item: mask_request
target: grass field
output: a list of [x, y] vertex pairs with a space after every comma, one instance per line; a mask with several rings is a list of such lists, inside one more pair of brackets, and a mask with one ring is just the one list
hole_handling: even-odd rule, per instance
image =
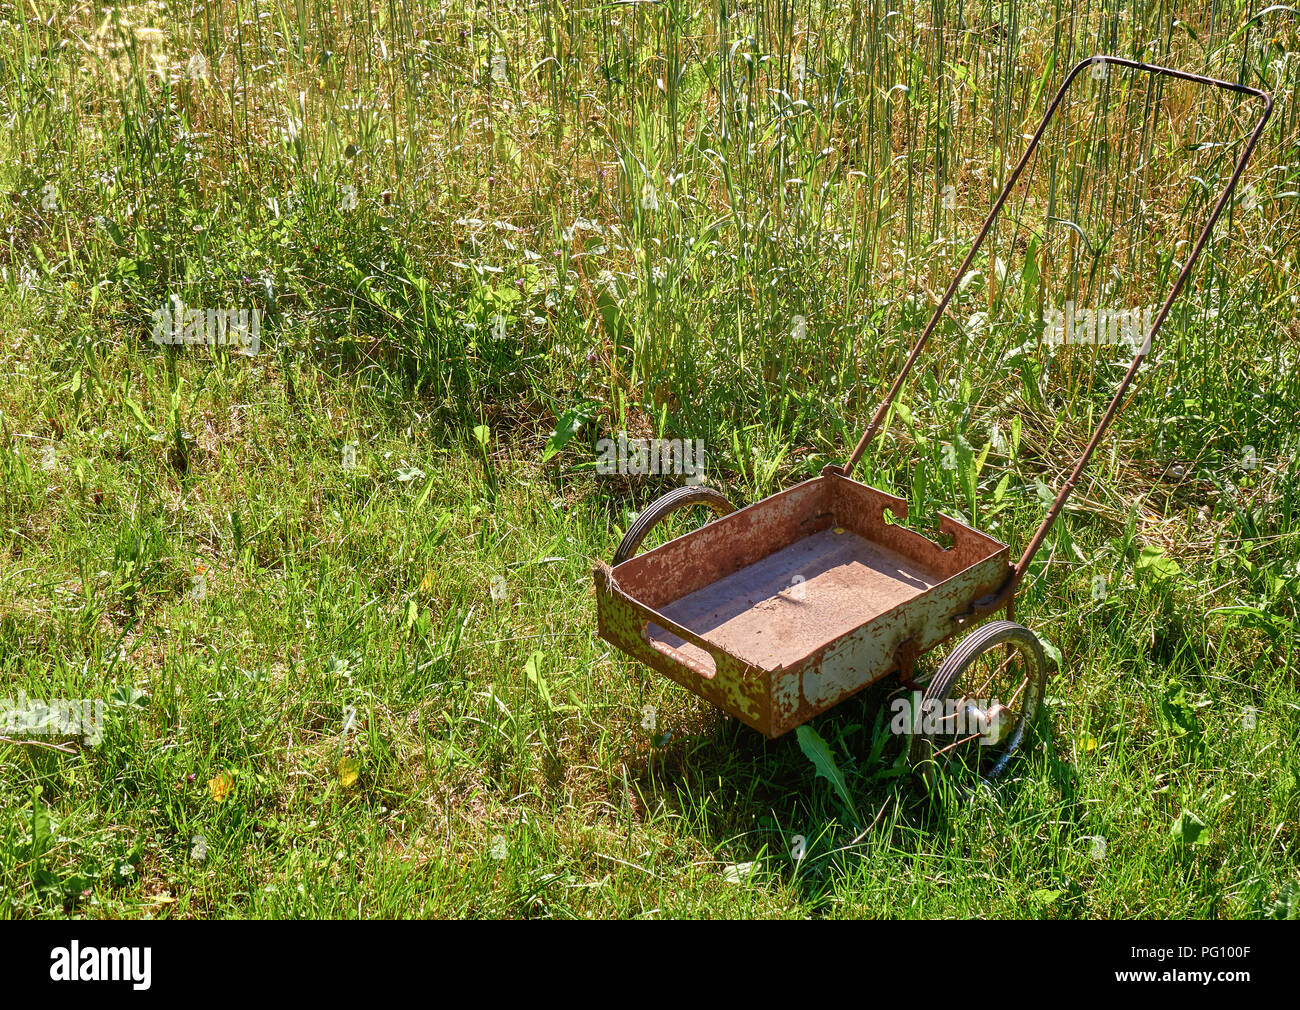
[[[1300, 240], [1299, 17], [1285, 6], [997, 2], [381, 2], [98, 5], [4, 0], [0, 14], [0, 698], [100, 700], [101, 739], [0, 727], [0, 917], [747, 916], [1298, 917], [1300, 817], [1300, 340], [1295, 269]], [[1066, 70], [1102, 51], [1269, 89], [1278, 106], [1234, 198], [1090, 470], [1032, 566], [1016, 608], [1056, 660], [1033, 741], [995, 785], [959, 800], [914, 783], [887, 720], [891, 683], [876, 685], [812, 722], [845, 779], [841, 797], [788, 735], [770, 742], [597, 639], [592, 577], [638, 511], [681, 477], [597, 475], [595, 440], [618, 435], [702, 439], [709, 482], [744, 505], [842, 462], [880, 402]], [[1230, 172], [1256, 108], [1171, 87], [1160, 94], [1115, 70], [1085, 77], [900, 403], [854, 476], [910, 499], [909, 524], [930, 530], [940, 509], [1023, 547], [1099, 418], [1129, 359], [1123, 347], [1036, 348], [1024, 321], [1063, 300], [1128, 309], [1158, 303]], [[153, 342], [156, 314], [174, 305], [260, 312], [258, 353]]]

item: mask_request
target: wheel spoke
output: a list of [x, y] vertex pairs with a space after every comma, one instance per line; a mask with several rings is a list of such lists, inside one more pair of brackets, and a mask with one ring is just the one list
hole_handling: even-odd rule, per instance
[[1024, 690], [1026, 686], [1030, 683], [1031, 677], [1027, 675], [1021, 682], [1010, 700], [1004, 704], [1009, 709], [1011, 709]]
[[947, 745], [935, 751], [933, 756], [937, 757], [952, 750], [960, 745], [979, 738], [983, 734], [976, 733]]
[[1002, 673], [1017, 656], [1018, 652], [1014, 647], [1010, 647], [1008, 656], [990, 676], [976, 693], [976, 697], [983, 697], [989, 685], [998, 675]]

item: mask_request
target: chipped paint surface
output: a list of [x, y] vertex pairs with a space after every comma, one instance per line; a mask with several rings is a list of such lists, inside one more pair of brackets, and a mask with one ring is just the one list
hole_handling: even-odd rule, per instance
[[599, 632], [610, 643], [772, 738], [782, 734], [898, 668], [900, 646], [908, 640], [922, 652], [939, 644], [959, 630], [952, 618], [1003, 584], [1009, 570], [1007, 546], [945, 516], [940, 527], [953, 541], [948, 550], [884, 517], [886, 507], [901, 519], [907, 513], [904, 501], [827, 470], [823, 476], [784, 491], [612, 568], [602, 565], [595, 571]]
[[[767, 734], [766, 682], [760, 671], [752, 670], [687, 629], [654, 612], [628, 595], [611, 577], [613, 570], [606, 567], [596, 569], [599, 635], [626, 654], [665, 675], [756, 729]], [[656, 625], [694, 647], [694, 656], [682, 650], [656, 646], [647, 635], [647, 625]], [[709, 663], [696, 658], [704, 653]]]

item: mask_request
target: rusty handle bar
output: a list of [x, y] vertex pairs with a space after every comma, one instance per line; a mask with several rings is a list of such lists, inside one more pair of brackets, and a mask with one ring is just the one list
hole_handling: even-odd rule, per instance
[[1099, 441], [1119, 409], [1156, 333], [1162, 326], [1240, 178], [1274, 109], [1272, 95], [1260, 89], [1187, 72], [1110, 55], [1097, 55], [1081, 61], [1070, 70], [984, 222], [968, 254], [956, 272], [932, 316], [886, 396], [878, 408], [842, 471], [848, 476], [878, 432], [904, 382], [968, 270], [1074, 79], [1086, 68], [1102, 62], [1218, 88], [1263, 100], [1265, 109], [1252, 132], [1230, 178], [1135, 357], [1090, 440], [1004, 586], [982, 610], [997, 610], [1012, 594], [1077, 483]]

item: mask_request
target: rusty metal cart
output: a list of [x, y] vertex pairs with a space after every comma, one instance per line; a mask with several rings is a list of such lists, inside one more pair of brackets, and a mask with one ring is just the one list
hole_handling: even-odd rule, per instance
[[[893, 672], [911, 685], [915, 658], [965, 631], [970, 631], [928, 681], [915, 730], [924, 711], [940, 714], [927, 731], [912, 733], [908, 757], [919, 770], [929, 771], [959, 755], [988, 779], [1000, 774], [1032, 725], [1046, 687], [1046, 662], [1040, 642], [1030, 630], [1012, 621], [1017, 588], [1106, 430], [1233, 191], [1272, 111], [1272, 97], [1258, 89], [1117, 57], [1096, 56], [1072, 67], [897, 377], [844, 466], [827, 465], [819, 476], [736, 511], [722, 494], [706, 487], [681, 487], [652, 504], [629, 529], [610, 566], [599, 564], [595, 572], [599, 635], [623, 652], [667, 676], [770, 738], [778, 737]], [[906, 501], [851, 479], [849, 475], [874, 437], [1075, 77], [1098, 61], [1239, 93], [1263, 101], [1263, 109], [1230, 178], [1103, 417], [1018, 562], [1011, 564], [1008, 545], [946, 515], [939, 519], [947, 548], [885, 517], [906, 517]], [[678, 508], [708, 506], [718, 517], [696, 530], [639, 555], [636, 550], [653, 527]], [[974, 626], [1000, 610], [1007, 618]]]

